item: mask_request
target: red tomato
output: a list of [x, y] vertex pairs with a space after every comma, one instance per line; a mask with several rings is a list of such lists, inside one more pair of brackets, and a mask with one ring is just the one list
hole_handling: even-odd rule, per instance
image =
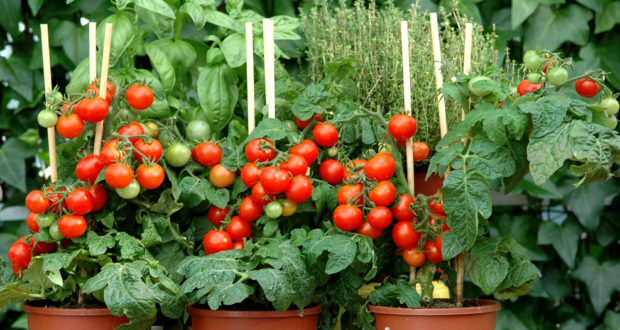
[[371, 238], [373, 240], [377, 239], [381, 234], [383, 230], [375, 228], [370, 225], [368, 221], [366, 221], [361, 224], [357, 230], [357, 233]]
[[163, 183], [165, 176], [164, 169], [158, 164], [156, 163], [151, 166], [147, 166], [143, 164], [139, 165], [136, 171], [136, 178], [138, 182], [141, 187], [148, 190], [152, 190], [157, 188]]
[[92, 123], [96, 123], [106, 118], [108, 114], [109, 110], [109, 103], [101, 97], [95, 96], [97, 97], [83, 99], [77, 103], [77, 113], [81, 119], [87, 122]]
[[105, 204], [107, 200], [107, 193], [103, 185], [92, 185], [89, 189], [89, 191], [93, 197], [94, 202], [93, 205], [92, 212], [94, 212], [100, 210]]
[[[304, 129], [309, 125], [313, 118], [312, 115], [309, 119], [305, 120], [300, 120], [299, 118], [295, 117], [295, 121], [300, 129]], [[317, 114], [314, 115], [314, 119], [316, 122], [320, 122], [322, 118], [321, 116], [322, 115], [317, 113]]]
[[[112, 104], [116, 92], [115, 85], [109, 81], [108, 81], [106, 85], [106, 95], [105, 100], [106, 100], [108, 104]], [[91, 83], [87, 90], [86, 89], [85, 94], [89, 95], [91, 91], [93, 91], [95, 96], [99, 96], [100, 86], [100, 81], [98, 78], [95, 82]]]
[[241, 177], [242, 181], [247, 187], [252, 188], [256, 183], [260, 181], [260, 175], [263, 171], [253, 162], [252, 162], [245, 164], [241, 171]]
[[66, 238], [71, 238], [69, 239], [77, 238], [83, 235], [85, 231], [87, 226], [86, 221], [83, 216], [79, 215], [64, 215], [59, 219], [58, 226], [59, 232]]
[[412, 247], [414, 248], [405, 249], [403, 252], [403, 257], [406, 263], [411, 266], [414, 267], [419, 267], [423, 265], [425, 261], [425, 257], [424, 253], [419, 251], [420, 250], [416, 247]]
[[240, 241], [235, 241], [232, 246], [232, 249], [236, 249], [243, 250], [244, 248], [244, 243], [241, 239]]
[[153, 102], [154, 98], [154, 93], [149, 87], [136, 84], [129, 86], [126, 92], [125, 96], [128, 104], [133, 108], [139, 110], [144, 110], [151, 106]]
[[[356, 175], [360, 175], [364, 172], [364, 168], [368, 162], [367, 160], [361, 159], [356, 159], [356, 160], [348, 162], [346, 170], [344, 175], [344, 179], [347, 180], [354, 178]], [[357, 167], [362, 167], [357, 170], [357, 174], [354, 173], [352, 169]]]
[[303, 156], [306, 160], [309, 165], [313, 164], [317, 160], [319, 151], [317, 145], [313, 141], [306, 139], [299, 144], [292, 147], [289, 152], [291, 154], [297, 154]]
[[25, 203], [30, 212], [37, 213], [41, 213], [45, 212], [48, 208], [50, 203], [41, 190], [33, 190], [26, 196]]
[[91, 193], [87, 189], [83, 188], [77, 188], [69, 193], [66, 199], [67, 206], [70, 212], [79, 215], [83, 215], [89, 213], [92, 209], [94, 205], [94, 199]]
[[261, 182], [257, 182], [252, 188], [251, 197], [252, 199], [256, 204], [265, 205], [274, 200], [274, 196], [272, 195], [268, 195], [265, 191]]
[[95, 182], [99, 174], [105, 165], [103, 161], [100, 156], [96, 155], [88, 155], [80, 160], [77, 165], [75, 171], [77, 178], [85, 182], [90, 182], [91, 184]]
[[210, 142], [204, 142], [195, 146], [192, 150], [192, 158], [195, 162], [204, 166], [209, 167], [217, 165], [221, 161], [222, 152], [220, 148], [217, 144]]
[[140, 153], [134, 151], [133, 154], [135, 159], [142, 163], [143, 162], [142, 155], [146, 156], [152, 162], [156, 162], [160, 160], [163, 154], [163, 149], [161, 143], [157, 140], [153, 139], [151, 142], [146, 142], [141, 139], [135, 140], [134, 146]]
[[591, 98], [597, 95], [600, 90], [600, 86], [597, 82], [589, 78], [580, 78], [575, 83], [575, 88], [578, 94], [586, 98]]
[[81, 118], [76, 114], [71, 114], [59, 116], [56, 125], [56, 129], [59, 135], [65, 138], [69, 139], [74, 138], [80, 135], [84, 128], [84, 124]]
[[257, 138], [252, 140], [246, 144], [245, 149], [245, 155], [249, 162], [263, 162], [271, 160], [276, 156], [276, 151], [264, 145], [269, 145], [274, 146], [273, 142], [269, 140], [261, 138]]
[[241, 240], [250, 236], [252, 231], [251, 224], [243, 219], [239, 216], [232, 217], [230, 222], [226, 228], [226, 232], [230, 235], [231, 239], [237, 241]]
[[365, 166], [364, 170], [367, 177], [372, 180], [376, 180], [380, 181], [387, 180], [393, 176], [396, 167], [394, 158], [390, 154], [383, 152], [379, 152], [376, 156], [369, 160]]
[[305, 175], [308, 169], [308, 164], [306, 160], [303, 156], [297, 154], [291, 153], [293, 154], [289, 154], [289, 159], [285, 162], [280, 162], [280, 168], [291, 173], [293, 176], [300, 175]]
[[377, 229], [382, 230], [388, 227], [392, 222], [392, 212], [387, 208], [383, 206], [379, 206], [372, 209], [367, 215], [367, 221], [372, 227]]
[[260, 181], [264, 189], [268, 194], [275, 195], [284, 192], [287, 188], [290, 182], [290, 176], [288, 172], [279, 168], [272, 166], [267, 166], [262, 172], [260, 177]]
[[134, 173], [132, 169], [128, 166], [124, 164], [120, 163], [114, 163], [109, 165], [106, 169], [105, 174], [105, 179], [108, 184], [109, 185], [114, 188], [122, 188], [128, 186], [134, 178]]
[[[57, 244], [55, 243], [50, 243], [39, 241], [33, 246], [34, 254], [35, 256], [52, 252], [57, 248]], [[31, 243], [34, 243], [32, 237], [31, 239]]]
[[30, 230], [36, 233], [38, 233], [40, 229], [39, 228], [37, 221], [36, 221], [38, 214], [31, 212], [30, 211], [26, 219], [26, 223]]
[[123, 126], [122, 126], [117, 130], [120, 135], [127, 136], [135, 136], [129, 138], [132, 144], [139, 140], [141, 136], [145, 134], [144, 128], [137, 122], [136, 121], [132, 121], [129, 125]]
[[325, 159], [321, 164], [319, 168], [319, 174], [322, 180], [334, 185], [341, 183], [344, 177], [345, 172], [345, 168], [339, 161], [332, 159]]
[[22, 270], [27, 268], [31, 260], [32, 248], [30, 245], [22, 241], [18, 241], [10, 246], [8, 253], [8, 257], [13, 266], [19, 270]]
[[391, 118], [388, 124], [388, 129], [393, 138], [397, 140], [405, 140], [411, 138], [416, 133], [417, 129], [417, 124], [414, 118], [410, 115], [403, 114], [399, 114]]
[[338, 228], [344, 231], [352, 231], [358, 228], [362, 223], [363, 216], [361, 210], [355, 206], [347, 205], [339, 205], [334, 211], [332, 216], [334, 225]]
[[421, 236], [420, 233], [416, 232], [411, 221], [399, 221], [393, 228], [392, 232], [392, 236], [393, 240], [397, 246], [403, 248], [407, 249], [411, 248], [416, 245]]
[[230, 208], [228, 207], [223, 208], [223, 209], [216, 206], [212, 206], [208, 211], [207, 215], [210, 222], [215, 226], [220, 226], [222, 222], [226, 219], [226, 217], [230, 211]]
[[317, 144], [323, 147], [327, 148], [331, 147], [337, 143], [338, 139], [338, 132], [336, 128], [332, 124], [328, 123], [324, 123], [322, 122], [315, 126], [313, 130], [313, 137]]
[[396, 196], [396, 188], [392, 182], [386, 180], [384, 181], [380, 181], [375, 188], [370, 191], [368, 195], [369, 199], [378, 206], [387, 206], [391, 205], [394, 201]]
[[[51, 187], [46, 189], [46, 193], [49, 204], [50, 205], [48, 209], [53, 212], [57, 213], [61, 213], [62, 209], [67, 207], [66, 204], [66, 199], [62, 201], [62, 203], [59, 201], [63, 198], [63, 194], [57, 193], [52, 193], [52, 189]], [[62, 192], [66, 191], [66, 188], [62, 188], [61, 187], [60, 192]], [[56, 189], [56, 187], [53, 188]]]
[[117, 140], [112, 140], [105, 143], [101, 150], [101, 154], [100, 157], [103, 162], [105, 166], [107, 166], [115, 162], [120, 162], [123, 157], [127, 154], [126, 150], [121, 151], [119, 147], [123, 141], [120, 139], [115, 139]]
[[236, 177], [236, 173], [234, 171], [230, 171], [220, 164], [218, 164], [211, 168], [209, 175], [209, 178], [212, 185], [218, 188], [225, 188], [230, 186], [233, 184]]
[[337, 200], [339, 205], [346, 205], [350, 203], [357, 206], [362, 206], [364, 201], [363, 195], [362, 194], [363, 188], [362, 184], [355, 184], [353, 185], [345, 185], [339, 188], [337, 195]]
[[429, 201], [429, 205], [432, 213], [440, 217], [445, 217], [446, 215], [443, 208], [443, 200], [441, 199], [439, 199], [439, 201], [432, 199]]
[[253, 201], [252, 197], [248, 196], [243, 199], [238, 211], [240, 217], [244, 220], [250, 222], [257, 220], [262, 214], [263, 210], [262, 205], [258, 204]]
[[298, 175], [292, 178], [285, 192], [285, 195], [287, 199], [297, 204], [302, 203], [309, 199], [312, 195], [313, 188], [311, 180], [304, 175]]
[[541, 88], [542, 87], [542, 83], [536, 84], [532, 84], [530, 81], [526, 80], [522, 80], [519, 84], [517, 88], [517, 91], [520, 96], [524, 96], [523, 95], [537, 90]]
[[441, 248], [442, 250], [441, 236], [439, 236], [435, 242], [428, 240], [425, 245], [423, 249], [425, 251], [426, 257], [428, 260], [434, 263], [438, 263], [443, 261], [442, 252]]
[[413, 142], [412, 145], [413, 153], [414, 157], [414, 161], [418, 162], [422, 161], [428, 157], [429, 153], [429, 148], [427, 144], [423, 142]]
[[227, 232], [219, 230], [211, 230], [205, 234], [203, 239], [203, 243], [206, 255], [212, 254], [223, 251], [232, 249], [232, 240], [230, 236]]

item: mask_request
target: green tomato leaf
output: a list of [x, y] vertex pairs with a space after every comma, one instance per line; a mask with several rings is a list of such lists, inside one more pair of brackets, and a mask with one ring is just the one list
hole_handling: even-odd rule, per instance
[[599, 264], [596, 259], [590, 256], [586, 256], [581, 262], [573, 274], [575, 278], [579, 279], [585, 283], [594, 308], [597, 314], [603, 313], [613, 294], [620, 285], [620, 279], [617, 275], [620, 271], [620, 261], [616, 260], [610, 260]]
[[115, 239], [109, 234], [102, 236], [97, 235], [94, 231], [89, 231], [87, 235], [86, 242], [87, 247], [88, 245], [89, 255], [94, 256], [100, 255], [106, 253], [108, 249], [115, 247], [116, 243]]
[[480, 287], [485, 294], [490, 294], [502, 283], [508, 274], [510, 264], [504, 255], [498, 252], [498, 248], [500, 244], [500, 239], [485, 238], [481, 237], [476, 243], [471, 250], [465, 263], [467, 275], [473, 283]]
[[537, 46], [551, 50], [555, 50], [562, 44], [567, 41], [580, 45], [586, 45], [590, 32], [588, 23], [593, 16], [592, 12], [576, 4], [570, 4], [553, 10], [549, 5], [543, 5], [539, 6], [534, 15], [529, 18], [525, 27], [524, 35], [526, 36], [524, 43], [524, 49], [536, 49]]
[[536, 184], [541, 185], [554, 173], [563, 165], [564, 161], [572, 156], [572, 146], [570, 142], [569, 135], [572, 125], [568, 123], [561, 126], [553, 132], [541, 137], [531, 137], [527, 149], [527, 157], [530, 163], [530, 171]]
[[330, 236], [329, 242], [327, 245], [327, 250], [329, 251], [327, 264], [325, 270], [325, 274], [335, 274], [341, 271], [350, 265], [355, 259], [357, 249], [355, 244], [348, 236], [340, 235]]
[[272, 303], [276, 310], [282, 312], [287, 310], [293, 301], [295, 291], [293, 287], [296, 283], [291, 283], [283, 271], [266, 267], [265, 269], [253, 270], [248, 273], [249, 278], [258, 282], [265, 294], [265, 297]]
[[511, 15], [511, 26], [513, 30], [518, 28], [537, 8], [540, 2], [539, 0], [512, 0], [512, 6], [510, 11]]
[[620, 2], [606, 0], [608, 1], [602, 1], [602, 6], [601, 10], [596, 13], [595, 18], [595, 28], [594, 33], [596, 34], [608, 31], [612, 29], [617, 23], [620, 23]]
[[130, 260], [138, 257], [144, 254], [145, 248], [142, 242], [136, 238], [131, 236], [125, 232], [120, 232], [116, 235], [116, 239], [118, 242], [118, 244], [121, 249], [121, 258]]
[[[474, 137], [470, 150], [474, 153], [469, 160], [469, 165], [488, 179], [494, 179], [503, 177], [507, 177], [515, 173], [516, 165], [509, 149], [484, 138]], [[505, 137], [505, 131], [502, 127], [503, 133]]]
[[322, 84], [309, 84], [299, 96], [294, 99], [291, 108], [293, 115], [301, 120], [307, 120], [317, 113], [323, 113], [324, 108], [319, 105], [321, 101], [325, 100], [329, 95]]
[[141, 234], [141, 239], [144, 244], [147, 248], [154, 246], [162, 242], [162, 235], [164, 235], [168, 227], [169, 222], [170, 222], [169, 218], [164, 215], [157, 213], [151, 213], [143, 216], [142, 218], [143, 230]]

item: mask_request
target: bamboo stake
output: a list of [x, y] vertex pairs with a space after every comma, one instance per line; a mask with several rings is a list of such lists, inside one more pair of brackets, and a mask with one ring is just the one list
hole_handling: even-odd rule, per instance
[[245, 22], [246, 46], [246, 67], [247, 85], [247, 89], [248, 123], [248, 133], [252, 132], [255, 126], [255, 120], [254, 77], [253, 37], [253, 31], [252, 22]]
[[[111, 44], [112, 35], [112, 31], [113, 25], [110, 23], [106, 23], [105, 28], [105, 33], [101, 69], [100, 85], [99, 96], [104, 99], [106, 98], [109, 64]], [[99, 155], [101, 150], [101, 146], [103, 130], [103, 126], [104, 120], [102, 120], [96, 124], [94, 151], [94, 155]]]
[[[463, 69], [463, 73], [467, 75], [471, 69], [471, 59], [472, 43], [473, 27], [473, 23], [467, 23], [465, 27], [465, 39], [464, 54]], [[465, 112], [466, 111], [462, 110], [462, 120], [466, 119], [465, 118]]]
[[96, 80], [97, 72], [96, 63], [97, 65], [96, 58], [96, 22], [90, 22], [89, 25], [89, 80], [92, 84]]
[[263, 29], [264, 49], [265, 81], [266, 102], [268, 109], [268, 118], [275, 118], [275, 85], [274, 52], [273, 20], [267, 19], [263, 19]]
[[432, 43], [434, 58], [434, 71], [436, 83], [436, 88], [438, 91], [437, 97], [438, 103], [438, 108], [440, 127], [440, 131], [442, 139], [447, 133], [447, 122], [445, 110], [445, 101], [442, 95], [439, 91], [443, 85], [443, 78], [441, 70], [441, 54], [440, 49], [439, 30], [436, 13], [430, 13], [430, 18], [432, 39]]
[[[51, 67], [49, 44], [49, 39], [48, 24], [41, 24], [41, 36], [42, 54], [44, 77], [45, 95], [47, 96], [52, 90]], [[51, 127], [47, 129], [48, 141], [48, 148], [50, 161], [51, 177], [51, 182], [55, 182], [58, 178], [57, 165], [56, 144], [55, 139], [55, 127]]]

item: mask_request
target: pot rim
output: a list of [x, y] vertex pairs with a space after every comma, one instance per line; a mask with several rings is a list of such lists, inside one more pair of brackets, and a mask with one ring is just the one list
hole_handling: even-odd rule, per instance
[[[213, 310], [197, 308], [196, 305], [190, 305], [187, 310], [190, 314], [198, 316], [207, 317], [237, 318], [277, 318], [298, 317], [302, 310], [288, 310], [284, 312], [280, 312], [271, 310], [267, 311], [255, 311], [249, 310], [245, 311], [225, 310]], [[309, 308], [304, 308], [303, 313], [303, 317], [316, 315], [320, 313], [322, 309], [321, 305]]]
[[493, 300], [477, 299], [470, 300], [480, 305], [477, 306], [454, 308], [412, 308], [390, 307], [367, 305], [370, 312], [379, 314], [396, 315], [408, 315], [431, 316], [454, 315], [482, 314], [487, 313], [494, 313], [501, 309], [501, 304], [498, 302]]
[[31, 306], [25, 303], [22, 308], [24, 312], [29, 313], [35, 314], [52, 315], [75, 316], [109, 316], [120, 317], [113, 314], [106, 308], [69, 308], [47, 307], [41, 307]]

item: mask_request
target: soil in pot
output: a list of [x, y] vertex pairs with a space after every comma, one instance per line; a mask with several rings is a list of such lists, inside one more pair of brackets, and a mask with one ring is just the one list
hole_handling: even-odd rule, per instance
[[125, 317], [119, 317], [114, 315], [106, 308], [83, 308], [59, 308], [44, 302], [33, 302], [23, 305], [23, 309], [27, 314], [29, 330], [80, 330], [84, 329], [95, 330], [110, 330], [130, 321]]
[[273, 310], [267, 311], [263, 311], [257, 310], [253, 311], [245, 310], [215, 310], [203, 309], [198, 306], [189, 306], [188, 311], [192, 317], [192, 326], [193, 330], [243, 329], [260, 330], [316, 330], [318, 315], [321, 310], [320, 306], [303, 309], [303, 316], [300, 316], [301, 310], [289, 310], [281, 313]]
[[[400, 330], [419, 329], [450, 330], [456, 329], [463, 330], [494, 330], [496, 322], [496, 313], [502, 307], [498, 302], [490, 300], [470, 300], [465, 303], [466, 307], [458, 308], [420, 308], [414, 309], [408, 308], [376, 306], [368, 305], [369, 311], [375, 316], [375, 326], [377, 330]], [[437, 306], [447, 306], [451, 304], [447, 300], [445, 305], [441, 301]]]

